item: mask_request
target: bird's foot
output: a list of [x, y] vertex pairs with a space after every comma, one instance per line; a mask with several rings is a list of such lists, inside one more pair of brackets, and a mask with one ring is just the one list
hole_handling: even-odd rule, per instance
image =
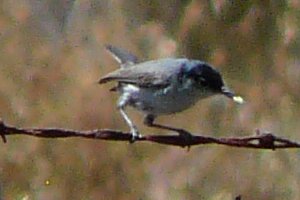
[[178, 129], [179, 136], [184, 140], [186, 145], [184, 146], [187, 147], [188, 152], [189, 151], [193, 140], [193, 135], [189, 132], [183, 129]]
[[142, 136], [138, 131], [136, 128], [133, 128], [131, 131], [132, 136], [130, 141], [129, 141], [131, 144], [135, 142], [137, 139], [142, 137]]

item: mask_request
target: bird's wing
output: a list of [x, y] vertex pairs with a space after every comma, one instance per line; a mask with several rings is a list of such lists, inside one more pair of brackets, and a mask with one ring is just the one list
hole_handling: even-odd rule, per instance
[[157, 60], [145, 62], [126, 68], [122, 68], [118, 70], [112, 72], [101, 78], [98, 82], [101, 84], [112, 81], [117, 81], [123, 83], [128, 83], [140, 86], [141, 87], [165, 87], [169, 85], [173, 77], [177, 77], [178, 73], [180, 73], [182, 68], [187, 61], [187, 59], [161, 59]]
[[105, 46], [107, 50], [113, 57], [121, 66], [122, 67], [130, 66], [138, 63], [138, 58], [134, 55], [124, 49], [110, 45], [108, 44], [109, 45], [105, 45]]

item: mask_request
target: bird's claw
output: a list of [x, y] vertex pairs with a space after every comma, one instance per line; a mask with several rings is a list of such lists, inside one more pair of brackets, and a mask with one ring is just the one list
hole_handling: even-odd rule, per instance
[[133, 143], [139, 138], [143, 137], [142, 136], [138, 131], [137, 129], [132, 129], [131, 132], [132, 136], [129, 142], [132, 144]]
[[192, 143], [193, 135], [187, 131], [186, 131], [182, 129], [179, 131], [178, 132], [180, 137], [184, 139], [185, 143], [185, 146], [183, 147], [187, 147], [187, 151], [189, 151]]

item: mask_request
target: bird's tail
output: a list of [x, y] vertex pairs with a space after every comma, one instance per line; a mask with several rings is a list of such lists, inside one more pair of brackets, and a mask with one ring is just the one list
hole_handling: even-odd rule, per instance
[[116, 47], [108, 44], [104, 46], [107, 50], [120, 65], [121, 68], [133, 65], [139, 62], [137, 57], [126, 50], [118, 47]]

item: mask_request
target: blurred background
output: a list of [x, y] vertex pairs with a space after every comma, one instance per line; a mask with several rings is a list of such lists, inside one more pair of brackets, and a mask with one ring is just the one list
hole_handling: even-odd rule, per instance
[[[127, 131], [127, 127], [116, 108], [117, 95], [109, 92], [110, 85], [98, 85], [96, 80], [119, 66], [104, 49], [104, 44], [111, 44], [122, 47], [137, 55], [143, 60], [165, 57], [185, 57], [203, 60], [212, 64], [221, 71], [227, 84], [248, 103], [238, 106], [221, 95], [206, 99], [188, 111], [176, 115], [159, 117], [158, 122], [187, 129], [194, 133], [218, 137], [252, 135], [257, 128], [300, 142], [299, 128], [300, 108], [300, 2], [296, 0], [243, 1], [207, 0], [190, 1], [184, 0], [87, 0], [83, 1], [67, 0], [0, 0], [0, 116], [6, 123], [22, 127], [55, 127], [82, 130], [109, 128]], [[9, 136], [7, 144], [0, 144], [0, 200], [15, 199], [141, 199], [145, 200], [186, 199], [197, 199], [228, 200], [242, 194], [243, 199], [300, 199], [300, 151], [291, 149], [278, 151], [242, 149], [211, 145], [193, 147], [189, 152], [177, 147], [147, 143], [137, 143], [130, 145], [125, 142], [112, 142], [77, 138], [59, 139], [42, 139], [25, 136]], [[129, 108], [129, 113], [143, 134], [169, 134], [162, 131], [143, 127], [141, 114]]]

